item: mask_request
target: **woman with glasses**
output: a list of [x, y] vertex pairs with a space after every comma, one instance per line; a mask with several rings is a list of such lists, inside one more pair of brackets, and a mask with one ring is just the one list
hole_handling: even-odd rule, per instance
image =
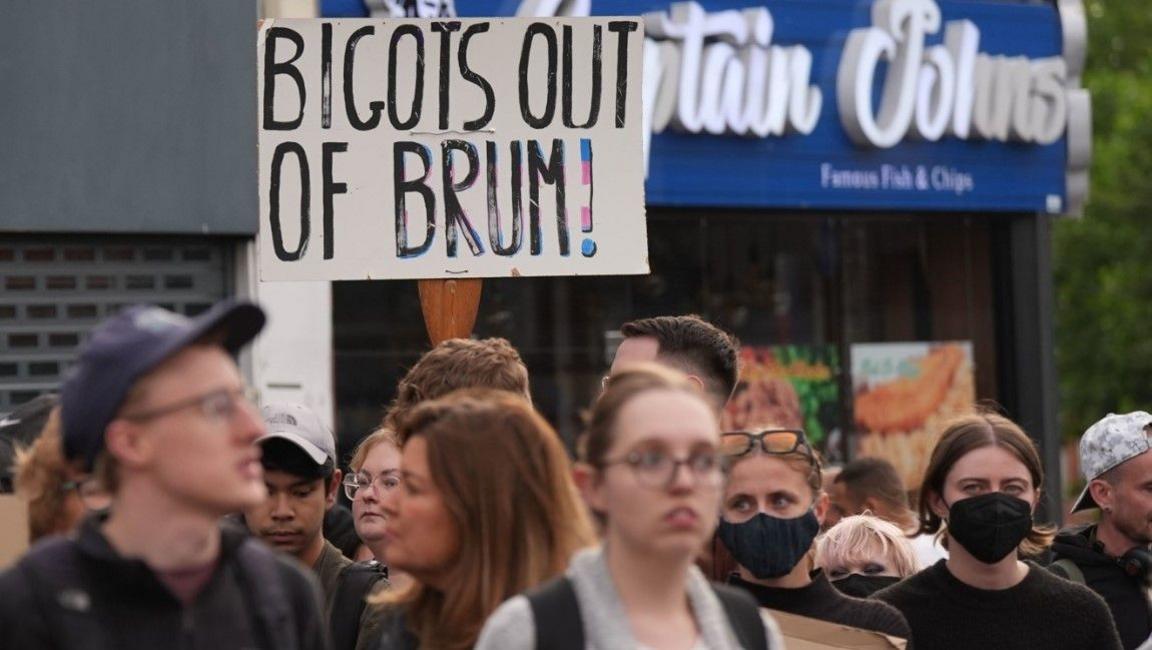
[[717, 419], [698, 386], [679, 373], [653, 365], [629, 367], [612, 375], [602, 396], [592, 408], [583, 451], [584, 458], [575, 473], [586, 500], [600, 521], [604, 539], [602, 547], [584, 550], [574, 556], [564, 577], [505, 603], [487, 623], [477, 646], [478, 650], [545, 648], [560, 650], [592, 648], [606, 650], [645, 648], [699, 650], [782, 648], [775, 626], [747, 595], [723, 586], [711, 586], [693, 562], [716, 525], [722, 476]]
[[92, 475], [79, 472], [63, 457], [59, 408], [52, 409], [42, 432], [29, 448], [17, 450], [15, 490], [28, 504], [29, 543], [46, 536], [71, 532], [89, 512], [105, 512], [111, 503], [111, 496]]
[[999, 415], [988, 413], [964, 416], [948, 423], [932, 452], [921, 488], [919, 511], [922, 533], [937, 534], [943, 531], [949, 557], [899, 583], [876, 593], [873, 597], [896, 606], [905, 616], [919, 645], [943, 650], [977, 648], [1004, 650], [1043, 648], [1053, 650], [1117, 650], [1122, 647], [1107, 605], [1096, 593], [1081, 585], [1068, 581], [1023, 558], [1036, 556], [1050, 543], [1055, 529], [1034, 523], [1033, 514], [1040, 500], [1044, 474], [1036, 446], [1017, 424]]
[[398, 440], [394, 432], [386, 428], [379, 428], [361, 440], [354, 451], [349, 463], [349, 472], [343, 479], [345, 494], [351, 502], [356, 533], [362, 541], [364, 552], [358, 553], [353, 559], [359, 561], [383, 559], [386, 542], [385, 534], [387, 518], [381, 506], [382, 496], [399, 485], [401, 452]]
[[498, 390], [474, 389], [459, 391], [416, 406], [399, 421], [397, 432], [402, 444], [400, 486], [383, 494], [383, 510], [387, 518], [384, 554], [388, 566], [407, 572], [414, 580], [407, 588], [387, 590], [382, 598], [385, 619], [380, 647], [384, 650], [420, 647], [442, 649], [472, 648], [485, 620], [504, 600], [560, 574], [575, 551], [594, 542], [592, 526], [572, 481], [569, 460], [557, 434], [522, 396]]
[[731, 553], [738, 566], [728, 582], [751, 593], [762, 607], [878, 632], [911, 640], [908, 624], [897, 610], [883, 603], [850, 597], [837, 590], [822, 571], [813, 569], [812, 547], [828, 507], [828, 498], [822, 489], [821, 466], [803, 431], [796, 429], [768, 428], [763, 430], [730, 432], [721, 435], [721, 448], [729, 463], [729, 476], [723, 492], [722, 515], [717, 532], [718, 541]]
[[369, 650], [377, 646], [384, 621], [379, 608], [365, 606], [369, 599], [380, 596], [385, 588], [405, 589], [410, 584], [410, 577], [398, 571], [389, 571], [383, 562], [387, 542], [385, 537], [387, 518], [382, 507], [383, 495], [399, 486], [400, 445], [395, 433], [386, 428], [379, 428], [361, 440], [354, 451], [349, 464], [349, 472], [343, 479], [344, 494], [351, 500], [354, 526], [366, 552], [355, 557], [356, 562], [340, 574], [333, 599], [330, 628], [333, 650]]

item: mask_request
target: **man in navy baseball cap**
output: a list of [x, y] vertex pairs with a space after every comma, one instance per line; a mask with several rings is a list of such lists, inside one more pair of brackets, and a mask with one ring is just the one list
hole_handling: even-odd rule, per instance
[[176, 638], [189, 647], [238, 648], [323, 648], [325, 640], [315, 581], [243, 532], [219, 526], [221, 516], [261, 503], [266, 496], [257, 440], [266, 432], [260, 415], [251, 401], [233, 356], [262, 329], [266, 317], [258, 306], [244, 302], [224, 302], [193, 319], [151, 306], [130, 307], [98, 326], [65, 379], [60, 398], [65, 457], [84, 470], [92, 468], [113, 499], [106, 517], [88, 517], [74, 538], [57, 538], [35, 546], [12, 570], [0, 575], [0, 647], [77, 648], [151, 648]]

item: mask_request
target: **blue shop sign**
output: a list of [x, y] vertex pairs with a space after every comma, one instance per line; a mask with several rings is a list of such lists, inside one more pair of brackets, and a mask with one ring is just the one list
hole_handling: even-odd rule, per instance
[[1060, 212], [1079, 201], [1086, 181], [1089, 118], [1086, 92], [1078, 87], [1083, 44], [1065, 43], [1060, 14], [1051, 4], [918, 0], [725, 0], [676, 2], [643, 0], [470, 0], [454, 4], [460, 17], [550, 15], [560, 7], [596, 15], [646, 15], [645, 107], [651, 133], [648, 149], [647, 202], [651, 205], [887, 210], [1010, 211]]

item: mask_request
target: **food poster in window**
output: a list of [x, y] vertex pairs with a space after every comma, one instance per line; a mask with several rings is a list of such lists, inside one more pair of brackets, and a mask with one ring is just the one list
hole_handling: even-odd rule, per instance
[[956, 416], [971, 412], [975, 402], [975, 376], [971, 341], [956, 342], [861, 343], [850, 346], [853, 390], [853, 413], [857, 444], [854, 457], [882, 457], [893, 463], [909, 490], [918, 488], [932, 451], [941, 432], [943, 423]]
[[722, 426], [725, 431], [754, 430], [772, 427], [804, 429], [814, 447], [823, 452], [837, 450], [841, 419], [839, 377], [841, 372], [838, 349], [832, 345], [802, 345], [770, 346], [742, 345], [740, 353], [740, 380], [722, 415]]

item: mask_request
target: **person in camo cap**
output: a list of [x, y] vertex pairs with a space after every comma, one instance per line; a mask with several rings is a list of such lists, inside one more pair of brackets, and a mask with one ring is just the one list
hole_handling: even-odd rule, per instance
[[1060, 532], [1053, 544], [1054, 561], [1050, 568], [1056, 574], [1088, 586], [1107, 602], [1125, 650], [1140, 647], [1152, 634], [1152, 613], [1149, 597], [1152, 533], [1152, 458], [1149, 434], [1152, 429], [1152, 413], [1137, 411], [1125, 414], [1110, 414], [1088, 428], [1079, 444], [1081, 470], [1087, 483], [1073, 507], [1072, 512], [1095, 508], [1100, 510], [1099, 523], [1073, 527]]

